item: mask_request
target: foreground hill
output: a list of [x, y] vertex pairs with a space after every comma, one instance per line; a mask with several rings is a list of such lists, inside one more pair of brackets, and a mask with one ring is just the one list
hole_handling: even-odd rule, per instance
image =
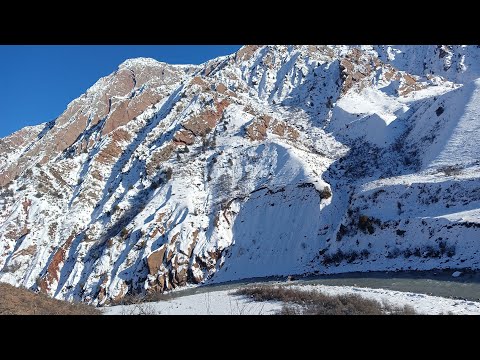
[[101, 315], [100, 311], [94, 307], [80, 303], [73, 304], [68, 302], [54, 299], [43, 293], [36, 293], [24, 288], [18, 288], [8, 284], [0, 283], [0, 315]]

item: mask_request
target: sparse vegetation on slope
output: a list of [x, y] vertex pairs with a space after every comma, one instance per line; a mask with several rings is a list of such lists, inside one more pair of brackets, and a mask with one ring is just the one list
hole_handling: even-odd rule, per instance
[[24, 288], [17, 288], [8, 284], [0, 283], [0, 315], [100, 315], [101, 311], [94, 307], [81, 303], [71, 303], [64, 301], [54, 299], [42, 293], [36, 293]]
[[326, 295], [316, 291], [305, 291], [287, 287], [265, 286], [257, 286], [239, 289], [235, 294], [249, 297], [255, 301], [281, 301], [285, 303], [279, 313], [281, 315], [415, 315], [416, 313], [414, 309], [408, 306], [400, 307], [395, 307], [389, 304], [381, 304], [377, 301], [363, 298], [358, 295], [342, 295], [334, 296]]

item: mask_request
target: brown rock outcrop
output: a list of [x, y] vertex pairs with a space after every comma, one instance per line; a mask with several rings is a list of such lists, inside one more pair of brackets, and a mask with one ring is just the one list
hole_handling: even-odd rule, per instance
[[251, 58], [253, 55], [262, 45], [247, 45], [243, 47], [236, 53], [235, 60], [238, 63], [245, 61]]
[[195, 140], [195, 134], [192, 132], [188, 130], [179, 130], [174, 136], [174, 143], [177, 144], [191, 145], [194, 144]]
[[65, 242], [55, 253], [50, 262], [48, 266], [46, 274], [40, 281], [38, 286], [41, 291], [47, 293], [51, 290], [51, 285], [56, 281], [58, 281], [58, 278], [61, 264], [65, 261], [65, 257], [67, 252], [71, 245], [75, 237], [76, 236], [72, 234]]
[[163, 263], [163, 259], [165, 254], [166, 249], [166, 245], [162, 245], [159, 249], [153, 252], [149, 255], [147, 259], [147, 263], [150, 275], [156, 275], [159, 271]]
[[262, 115], [254, 120], [250, 125], [246, 127], [246, 135], [249, 140], [254, 141], [264, 141], [267, 137], [267, 133], [269, 130], [274, 134], [292, 140], [296, 140], [299, 136], [299, 132], [294, 128], [282, 121], [275, 119], [268, 115]]

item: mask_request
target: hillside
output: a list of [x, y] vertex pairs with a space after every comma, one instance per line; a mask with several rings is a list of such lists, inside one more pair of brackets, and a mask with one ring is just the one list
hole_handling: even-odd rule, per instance
[[449, 268], [480, 268], [480, 208], [479, 109], [480, 48], [471, 46], [248, 46], [233, 54], [197, 66], [172, 65], [145, 58], [129, 59], [69, 104], [64, 113], [50, 123], [22, 129], [0, 141], [0, 281], [37, 290], [57, 298], [103, 305], [129, 294], [167, 291], [189, 283], [216, 282], [271, 275], [338, 273], [352, 271]]
[[101, 315], [100, 311], [91, 306], [80, 303], [73, 304], [68, 302], [54, 299], [45, 294], [39, 293], [35, 293], [24, 288], [20, 288], [4, 283], [0, 283], [0, 315]]

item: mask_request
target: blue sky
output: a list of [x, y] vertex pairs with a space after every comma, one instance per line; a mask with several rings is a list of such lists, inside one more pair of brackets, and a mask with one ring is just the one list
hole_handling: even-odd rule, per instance
[[68, 103], [82, 94], [101, 77], [109, 74], [117, 69], [118, 65], [128, 58], [141, 57], [151, 57], [163, 62], [182, 64], [198, 64], [218, 56], [232, 53], [239, 49], [240, 45], [132, 45], [108, 46], [102, 45], [88, 46], [84, 45], [66, 46], [61, 45], [13, 46], [0, 45], [0, 138], [28, 125], [34, 125], [54, 119], [64, 111]]

